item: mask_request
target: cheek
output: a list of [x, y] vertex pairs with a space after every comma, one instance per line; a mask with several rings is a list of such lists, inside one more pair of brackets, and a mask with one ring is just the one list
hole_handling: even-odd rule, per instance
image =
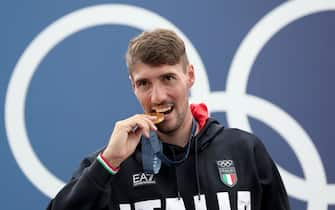
[[188, 89], [182, 88], [179, 89], [174, 91], [174, 98], [180, 102], [178, 103], [180, 103], [184, 104], [186, 100], [187, 102], [189, 97], [189, 93]]
[[138, 101], [141, 105], [143, 107], [144, 106], [146, 102], [146, 98], [145, 95], [138, 92], [135, 92], [135, 95]]

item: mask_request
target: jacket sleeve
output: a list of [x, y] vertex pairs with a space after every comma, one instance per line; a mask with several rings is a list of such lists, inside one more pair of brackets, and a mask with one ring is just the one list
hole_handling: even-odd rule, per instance
[[81, 162], [80, 167], [73, 175], [71, 179], [50, 202], [46, 210], [71, 210], [75, 209], [86, 210], [93, 210], [91, 209], [100, 210], [107, 209], [107, 206], [111, 197], [111, 182], [113, 177], [96, 159], [97, 154], [92, 157], [86, 158]]
[[270, 210], [268, 209], [277, 210], [290, 210], [287, 193], [285, 188], [278, 170], [275, 164], [266, 150], [263, 144], [259, 141], [257, 141], [254, 151], [257, 168], [259, 181], [262, 187], [262, 191], [261, 210]]

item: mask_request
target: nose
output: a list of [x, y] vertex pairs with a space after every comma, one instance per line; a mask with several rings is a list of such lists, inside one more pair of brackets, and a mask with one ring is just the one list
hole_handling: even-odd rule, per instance
[[166, 102], [167, 94], [166, 90], [163, 85], [158, 84], [154, 84], [152, 87], [151, 99], [151, 103], [154, 104], [162, 104], [165, 100]]

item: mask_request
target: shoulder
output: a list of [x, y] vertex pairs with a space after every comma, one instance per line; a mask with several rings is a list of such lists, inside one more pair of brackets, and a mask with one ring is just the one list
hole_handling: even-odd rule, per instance
[[[202, 138], [204, 138], [200, 141], [203, 143], [211, 144], [211, 146], [219, 147], [220, 148], [224, 147], [229, 148], [239, 148], [239, 150], [243, 150], [245, 149], [250, 150], [248, 151], [253, 150], [257, 147], [263, 147], [263, 145], [261, 141], [255, 134], [236, 128], [225, 128], [216, 121], [212, 119], [211, 118], [210, 124], [207, 129], [207, 135], [203, 135]], [[214, 134], [213, 130], [214, 131], [219, 131]], [[223, 129], [217, 129], [221, 127]], [[207, 137], [212, 137], [210, 138]]]
[[262, 141], [256, 135], [246, 131], [236, 128], [228, 128], [221, 132], [221, 133], [213, 143], [215, 144], [211, 146], [217, 147], [222, 149], [224, 148], [231, 151], [232, 152], [234, 152], [242, 154], [249, 154], [250, 156], [249, 157], [256, 160], [265, 161], [266, 163], [265, 159], [268, 159], [268, 162], [271, 162], [271, 158], [265, 146]]
[[221, 132], [216, 135], [216, 139], [219, 139], [220, 142], [227, 144], [245, 144], [250, 146], [259, 144], [262, 142], [261, 141], [255, 134], [242, 130], [238, 128], [224, 128]]
[[256, 143], [260, 141], [258, 137], [254, 134], [237, 128], [226, 128], [222, 133], [223, 137], [224, 137], [229, 141], [239, 142]]
[[215, 135], [215, 137], [221, 137], [223, 136], [232, 138], [236, 139], [253, 140], [258, 141], [258, 137], [251, 133], [237, 128], [229, 128], [225, 127], [216, 120], [213, 118], [208, 118], [208, 119], [204, 128], [200, 134], [201, 136], [206, 137]]

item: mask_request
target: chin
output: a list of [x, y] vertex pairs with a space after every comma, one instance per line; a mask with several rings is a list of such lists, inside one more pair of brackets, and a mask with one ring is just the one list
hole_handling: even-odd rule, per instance
[[158, 129], [159, 132], [167, 134], [172, 133], [176, 130], [177, 130], [177, 126], [175, 124], [173, 125], [167, 122], [163, 122], [161, 123], [157, 125], [156, 125]]

